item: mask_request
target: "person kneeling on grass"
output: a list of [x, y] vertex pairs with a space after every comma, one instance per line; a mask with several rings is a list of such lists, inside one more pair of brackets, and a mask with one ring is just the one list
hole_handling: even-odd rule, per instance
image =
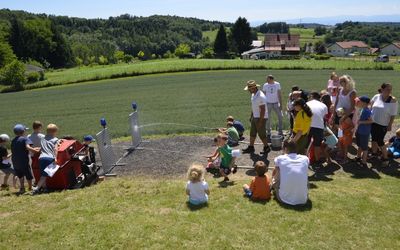
[[[0, 137], [0, 169], [4, 174], [3, 184], [1, 185], [1, 189], [8, 189], [9, 187], [8, 182], [9, 176], [12, 174], [14, 178], [16, 175], [15, 171], [12, 166], [10, 160], [11, 155], [9, 154], [5, 145], [10, 139], [8, 135], [6, 134], [1, 134]], [[16, 180], [17, 179], [13, 178], [13, 183], [14, 189], [16, 186]]]
[[239, 145], [239, 143], [240, 137], [238, 132], [234, 126], [233, 127], [233, 122], [227, 122], [227, 125], [226, 123], [227, 128], [220, 128], [219, 131], [220, 133], [224, 133], [228, 135], [228, 140], [227, 144], [231, 147], [234, 147]]
[[388, 154], [394, 158], [400, 158], [400, 129], [396, 130], [396, 136], [394, 136], [389, 140], [388, 147]]
[[229, 116], [226, 118], [226, 122], [231, 122], [233, 123], [233, 127], [237, 130], [238, 134], [239, 134], [240, 140], [244, 140], [244, 137], [243, 137], [245, 129], [243, 124], [239, 121], [234, 119], [234, 117], [233, 116]]
[[208, 202], [208, 196], [210, 193], [209, 189], [208, 184], [204, 179], [204, 168], [200, 165], [193, 165], [189, 168], [188, 173], [188, 181], [186, 187], [186, 193], [189, 197], [189, 203], [192, 205], [200, 205], [204, 204]]
[[48, 175], [45, 170], [48, 166], [52, 164], [56, 164], [57, 155], [58, 151], [58, 147], [61, 141], [56, 137], [58, 131], [58, 127], [54, 124], [49, 124], [47, 127], [47, 133], [45, 137], [41, 141], [41, 153], [39, 157], [40, 174], [41, 176], [39, 181], [32, 193], [33, 195], [38, 194], [46, 189], [46, 182]]
[[253, 178], [253, 179], [250, 184], [250, 185], [245, 184], [243, 187], [246, 196], [253, 200], [257, 201], [258, 200], [268, 200], [271, 198], [270, 183], [269, 177], [265, 175], [268, 169], [263, 161], [258, 161], [255, 165], [255, 170], [257, 174], [257, 176]]
[[276, 157], [274, 161], [276, 166], [272, 174], [273, 189], [277, 200], [283, 203], [291, 205], [303, 205], [307, 203], [308, 197], [308, 173], [309, 159], [304, 155], [296, 154], [296, 143], [290, 139], [290, 141], [286, 140], [284, 143], [284, 149], [286, 154]]

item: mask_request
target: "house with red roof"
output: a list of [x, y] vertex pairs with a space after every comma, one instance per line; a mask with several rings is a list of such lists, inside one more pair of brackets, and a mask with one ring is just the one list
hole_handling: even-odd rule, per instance
[[242, 53], [242, 59], [267, 59], [281, 57], [289, 57], [296, 56], [300, 54], [300, 34], [265, 34], [264, 45]]
[[327, 53], [333, 56], [342, 57], [348, 56], [348, 55], [352, 53], [369, 54], [369, 46], [365, 43], [361, 41], [345, 41], [343, 42], [337, 42], [327, 47]]
[[394, 43], [385, 46], [380, 50], [382, 54], [390, 56], [400, 56], [400, 42], [392, 42]]

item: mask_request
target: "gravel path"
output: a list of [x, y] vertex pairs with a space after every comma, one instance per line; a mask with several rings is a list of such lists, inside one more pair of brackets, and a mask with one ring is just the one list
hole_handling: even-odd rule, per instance
[[[202, 136], [175, 136], [166, 138], [149, 140], [141, 145], [144, 149], [137, 149], [121, 161], [127, 165], [116, 167], [113, 172], [119, 175], [150, 176], [161, 178], [166, 177], [181, 177], [185, 175], [188, 168], [194, 162], [204, 165], [208, 162], [204, 156], [211, 154], [215, 148], [212, 137]], [[382, 174], [388, 175], [400, 178], [399, 161], [391, 161], [389, 167], [385, 166], [379, 161], [370, 161], [368, 169], [362, 169], [355, 163], [351, 162], [345, 165], [333, 164], [325, 168], [321, 172], [315, 173], [310, 171], [311, 180], [323, 180], [327, 181], [332, 180], [329, 176], [333, 175], [337, 171], [342, 171], [348, 173], [354, 178], [372, 178], [379, 179]], [[280, 151], [271, 151], [267, 157], [259, 154], [262, 150], [262, 145], [256, 145], [256, 153], [252, 155], [244, 154], [237, 161], [238, 166], [252, 167], [256, 161], [263, 160], [271, 169], [273, 166], [273, 159], [283, 153]], [[117, 155], [123, 155], [125, 151], [124, 148], [128, 147], [130, 143], [120, 143], [115, 145], [115, 151]], [[239, 169], [239, 175], [245, 175], [254, 176], [254, 171], [250, 169]], [[357, 152], [355, 147], [351, 147], [349, 151], [351, 159]], [[242, 149], [248, 146], [244, 144], [242, 144], [234, 149]], [[390, 131], [387, 136], [388, 138], [395, 133]]]

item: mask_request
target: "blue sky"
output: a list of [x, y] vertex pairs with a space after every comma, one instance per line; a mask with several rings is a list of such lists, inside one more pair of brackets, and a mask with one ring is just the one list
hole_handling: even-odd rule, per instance
[[7, 8], [15, 10], [23, 10], [35, 13], [41, 13], [81, 17], [94, 18], [98, 17], [105, 18], [126, 13], [139, 16], [147, 16], [155, 14], [165, 14], [199, 18], [211, 20], [229, 21], [233, 21], [239, 16], [245, 16], [249, 21], [266, 20], [290, 20], [308, 17], [351, 16], [390, 15], [400, 13], [400, 0], [383, 0], [379, 1], [373, 0], [332, 0], [334, 1], [316, 0], [273, 0], [197, 0], [144, 0], [140, 1], [132, 0], [26, 0], [0, 0], [0, 8]]

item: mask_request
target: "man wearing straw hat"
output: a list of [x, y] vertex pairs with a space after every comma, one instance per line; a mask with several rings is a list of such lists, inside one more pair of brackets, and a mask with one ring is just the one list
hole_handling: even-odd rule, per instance
[[266, 129], [266, 122], [268, 118], [268, 115], [266, 107], [266, 98], [264, 93], [258, 89], [259, 85], [258, 86], [254, 80], [249, 80], [246, 87], [243, 89], [250, 92], [251, 96], [252, 112], [250, 120], [251, 121], [250, 138], [250, 143], [248, 147], [242, 151], [245, 153], [254, 153], [255, 150], [254, 145], [256, 138], [257, 134], [262, 141], [264, 145], [264, 151], [263, 149], [264, 154], [268, 154], [271, 150], [267, 142]]

